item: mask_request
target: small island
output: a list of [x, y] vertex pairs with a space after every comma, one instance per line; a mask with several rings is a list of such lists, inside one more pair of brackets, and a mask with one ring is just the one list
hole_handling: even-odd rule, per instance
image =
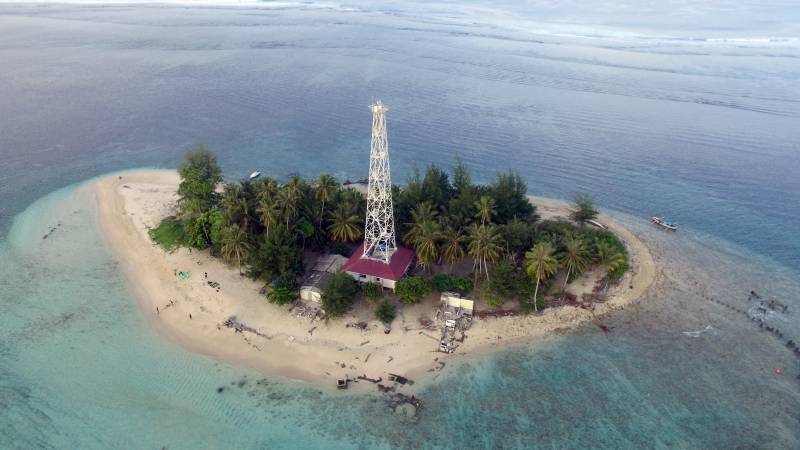
[[598, 213], [590, 194], [576, 194], [572, 205], [527, 196], [527, 186], [517, 172], [499, 173], [491, 184], [474, 184], [467, 166], [459, 162], [449, 172], [431, 164], [423, 175], [416, 169], [402, 187], [391, 183], [384, 105], [372, 105], [373, 123], [368, 179], [342, 183], [324, 172], [310, 181], [294, 175], [281, 182], [256, 172], [243, 181], [225, 181], [213, 153], [201, 146], [188, 150], [177, 171], [131, 171], [94, 182], [100, 226], [148, 320], [164, 335], [190, 350], [273, 375], [347, 389], [351, 383], [391, 390], [413, 378], [431, 379], [453, 359], [551, 336], [589, 320], [609, 332], [599, 316], [636, 300], [651, 286], [655, 276], [654, 259], [641, 241], [611, 218]]
[[[397, 234], [416, 254], [416, 261], [393, 292], [370, 282], [359, 286], [346, 272], [332, 273], [320, 296], [320, 303], [299, 300], [299, 290], [322, 255], [350, 256], [362, 236], [365, 204], [362, 185], [343, 186], [324, 173], [311, 183], [295, 176], [280, 184], [270, 178], [224, 183], [212, 154], [202, 148], [189, 152], [179, 171], [131, 171], [94, 182], [101, 228], [149, 322], [160, 332], [187, 349], [269, 374], [333, 386], [337, 380], [362, 376], [386, 379], [388, 372], [418, 378], [441, 369], [451, 359], [552, 336], [556, 332], [597, 318], [635, 300], [651, 285], [655, 274], [654, 260], [642, 242], [608, 216], [597, 215], [588, 197], [580, 196], [574, 207], [549, 200], [526, 198], [526, 186], [516, 174], [500, 174], [491, 186], [474, 185], [465, 166], [458, 164], [451, 174], [431, 165], [422, 177], [415, 173], [404, 187], [394, 187]], [[471, 324], [449, 352], [441, 352], [441, 291], [474, 300]]]

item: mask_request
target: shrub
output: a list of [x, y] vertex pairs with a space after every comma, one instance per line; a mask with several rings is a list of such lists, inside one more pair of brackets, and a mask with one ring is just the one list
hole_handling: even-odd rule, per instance
[[439, 292], [452, 291], [460, 291], [464, 293], [467, 293], [473, 290], [473, 281], [466, 277], [454, 276], [442, 273], [440, 273], [433, 276], [430, 280], [433, 288]]
[[[534, 311], [534, 306], [533, 297], [535, 290], [535, 281], [531, 276], [527, 276], [522, 279], [519, 301], [520, 309], [523, 314], [528, 314]], [[540, 284], [536, 301], [536, 307], [540, 312], [545, 306], [544, 298], [545, 292], [549, 289], [554, 280], [550, 279]]]
[[182, 223], [178, 220], [174, 218], [166, 218], [156, 227], [150, 230], [149, 231], [150, 238], [165, 250], [170, 251], [184, 244], [185, 235]]
[[339, 272], [334, 274], [322, 294], [321, 302], [323, 308], [328, 316], [333, 317], [340, 316], [350, 308], [354, 302], [359, 289], [355, 281], [351, 276], [344, 272]]
[[383, 297], [383, 288], [379, 285], [372, 282], [368, 282], [362, 286], [362, 291], [365, 297], [371, 301], [375, 301]]
[[541, 311], [545, 306], [544, 301], [543, 294], [544, 293], [540, 292], [536, 304], [536, 308], [534, 308], [534, 302], [530, 299], [520, 299], [520, 309], [523, 314], [530, 314], [536, 310]]
[[375, 311], [376, 318], [382, 322], [386, 324], [390, 323], [395, 319], [396, 315], [396, 307], [385, 298], [378, 306]]
[[520, 284], [519, 277], [513, 264], [508, 258], [503, 258], [491, 267], [489, 271], [489, 278], [487, 284], [490, 291], [495, 295], [507, 297], [513, 295], [517, 290]]
[[491, 291], [486, 284], [481, 285], [479, 294], [481, 299], [487, 304], [490, 308], [495, 309], [501, 306], [505, 302], [505, 298]]
[[274, 304], [283, 305], [293, 302], [298, 297], [296, 277], [293, 272], [284, 272], [276, 279], [267, 294], [267, 298], [269, 302]]
[[209, 245], [205, 235], [205, 224], [202, 219], [202, 217], [196, 218], [185, 219], [182, 224], [184, 233], [184, 237], [183, 239], [184, 245], [200, 249], [208, 248]]
[[490, 308], [495, 309], [503, 305], [506, 300], [502, 297], [493, 293], [489, 293], [484, 296], [484, 300]]
[[412, 276], [398, 281], [395, 288], [395, 294], [399, 297], [402, 302], [409, 304], [416, 303], [432, 292], [433, 288], [430, 282], [424, 278], [416, 276]]
[[290, 289], [296, 289], [297, 285], [296, 273], [289, 271], [280, 274], [276, 280], [277, 287], [278, 286]]
[[267, 294], [267, 298], [269, 302], [275, 304], [279, 305], [283, 305], [293, 302], [297, 297], [297, 292], [289, 288], [284, 287], [280, 286], [273, 286]]

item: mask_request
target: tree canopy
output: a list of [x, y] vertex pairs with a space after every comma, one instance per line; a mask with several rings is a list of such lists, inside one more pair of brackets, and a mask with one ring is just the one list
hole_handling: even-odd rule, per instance
[[397, 282], [395, 288], [395, 294], [399, 297], [401, 301], [408, 304], [417, 303], [424, 297], [428, 295], [432, 292], [432, 287], [429, 281], [422, 277], [416, 276], [412, 276], [403, 279]]
[[384, 298], [382, 302], [378, 305], [375, 311], [375, 315], [377, 319], [386, 324], [390, 324], [394, 320], [396, 316], [396, 307]]
[[[608, 282], [619, 279], [628, 268], [628, 255], [622, 242], [610, 231], [583, 226], [598, 215], [592, 196], [585, 194], [575, 195], [569, 220], [541, 220], [527, 196], [527, 187], [520, 174], [513, 171], [497, 173], [490, 184], [475, 184], [466, 165], [459, 160], [450, 172], [433, 165], [426, 166], [423, 174], [415, 167], [404, 186], [392, 186], [396, 239], [415, 249], [418, 263], [428, 272], [438, 272], [432, 278], [410, 277], [397, 282], [396, 295], [405, 303], [415, 303], [435, 290], [477, 291], [497, 305], [513, 297], [536, 308], [543, 283], [549, 287], [556, 275], [564, 275], [565, 283], [592, 265], [606, 269]], [[222, 173], [213, 154], [202, 145], [187, 150], [178, 169], [180, 176], [178, 216], [165, 220], [150, 232], [153, 239], [169, 250], [181, 245], [209, 249], [252, 277], [259, 277], [272, 285], [268, 299], [281, 304], [297, 295], [294, 283], [274, 281], [300, 278], [304, 271], [303, 255], [306, 250], [349, 255], [356, 243], [363, 238], [366, 200], [358, 190], [342, 186], [328, 173], [306, 180], [296, 175], [281, 181], [264, 175], [256, 180], [229, 181], [222, 186]], [[338, 274], [323, 296], [326, 310], [334, 317], [350, 308], [359, 288], [347, 274]], [[473, 262], [472, 276], [448, 276], [439, 269], [447, 263], [447, 272], [463, 271], [465, 260]], [[383, 296], [381, 287], [367, 284], [363, 289], [365, 297], [377, 300]]]
[[222, 173], [213, 154], [202, 145], [197, 145], [194, 150], [188, 148], [184, 155], [184, 159], [177, 169], [182, 180], [178, 189], [181, 211], [185, 214], [199, 214], [209, 210], [215, 205], [216, 195], [215, 191], [217, 184], [222, 181]]

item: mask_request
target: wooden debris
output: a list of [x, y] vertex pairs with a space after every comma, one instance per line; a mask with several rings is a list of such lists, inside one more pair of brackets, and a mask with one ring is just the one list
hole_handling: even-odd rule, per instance
[[264, 334], [253, 328], [248, 326], [241, 322], [239, 322], [236, 316], [231, 316], [222, 324], [229, 328], [233, 328], [235, 332], [242, 333], [246, 331], [267, 339], [271, 339], [271, 337]]
[[382, 377], [380, 377], [376, 379], [370, 378], [364, 374], [362, 375], [357, 377], [357, 379], [362, 380], [368, 381], [374, 383], [379, 383], [382, 381]]
[[407, 384], [411, 385], [415, 382], [407, 378], [400, 375], [389, 373], [389, 380], [397, 383], [403, 385]]
[[345, 324], [346, 328], [356, 328], [362, 330], [366, 330], [368, 326], [368, 322], [354, 322], [356, 323], [351, 323]]
[[479, 311], [475, 312], [475, 316], [482, 318], [493, 317], [497, 318], [500, 317], [504, 317], [519, 316], [521, 313], [517, 310], [508, 310], [499, 309], [495, 310], [491, 310]]

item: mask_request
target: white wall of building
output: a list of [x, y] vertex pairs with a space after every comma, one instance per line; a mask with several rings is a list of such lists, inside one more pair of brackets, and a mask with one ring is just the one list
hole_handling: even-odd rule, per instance
[[368, 282], [373, 282], [393, 291], [394, 291], [396, 282], [393, 280], [366, 275], [348, 271], [347, 273], [351, 276], [358, 282], [364, 284]]

